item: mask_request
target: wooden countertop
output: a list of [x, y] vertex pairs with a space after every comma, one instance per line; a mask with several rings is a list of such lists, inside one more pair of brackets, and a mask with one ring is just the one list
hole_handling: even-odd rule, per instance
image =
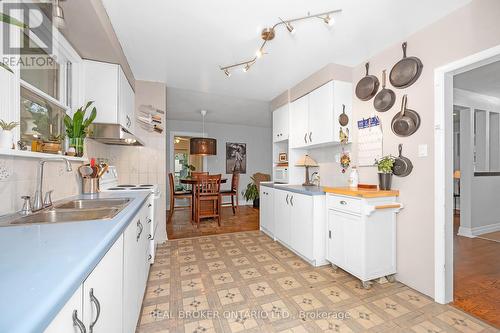
[[347, 187], [323, 187], [323, 192], [329, 193], [356, 197], [369, 198], [390, 197], [399, 196], [399, 190], [394, 190], [384, 191], [376, 189], [377, 190], [365, 189], [355, 189]]

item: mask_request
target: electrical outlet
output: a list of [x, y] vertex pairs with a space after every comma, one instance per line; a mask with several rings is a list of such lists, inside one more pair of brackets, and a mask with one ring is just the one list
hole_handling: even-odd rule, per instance
[[418, 157], [427, 157], [428, 155], [428, 145], [426, 144], [419, 144], [418, 147]]

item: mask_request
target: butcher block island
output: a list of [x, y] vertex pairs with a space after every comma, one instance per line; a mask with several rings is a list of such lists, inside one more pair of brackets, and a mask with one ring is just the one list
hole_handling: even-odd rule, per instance
[[338, 188], [323, 187], [326, 194], [327, 225], [326, 258], [334, 267], [339, 267], [360, 279], [364, 288], [370, 288], [372, 280], [385, 277], [390, 281], [394, 281], [394, 276], [397, 272], [396, 263], [396, 214], [404, 207], [397, 200], [399, 196], [399, 192], [395, 190], [389, 191], [382, 191], [375, 189], [363, 189], [342, 187]]

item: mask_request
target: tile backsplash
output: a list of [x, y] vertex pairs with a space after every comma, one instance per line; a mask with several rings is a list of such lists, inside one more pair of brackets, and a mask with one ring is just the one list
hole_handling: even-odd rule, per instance
[[[27, 195], [33, 197], [35, 192], [39, 159], [14, 156], [0, 156], [0, 199], [0, 215], [9, 214], [18, 211], [22, 208], [23, 201], [20, 197]], [[53, 195], [53, 201], [57, 200], [80, 193], [81, 185], [81, 181], [77, 172], [78, 168], [83, 162], [72, 162], [73, 172], [66, 172], [64, 162], [59, 162], [46, 163], [44, 168], [43, 191], [54, 190]], [[86, 145], [86, 156], [98, 156], [105, 155], [107, 150], [106, 146], [91, 140], [87, 140]]]

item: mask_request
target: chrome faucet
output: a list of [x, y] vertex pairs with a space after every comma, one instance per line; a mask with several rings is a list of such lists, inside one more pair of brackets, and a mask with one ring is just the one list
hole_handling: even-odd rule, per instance
[[[59, 158], [41, 159], [38, 165], [37, 181], [37, 185], [34, 200], [32, 211], [34, 212], [45, 208], [43, 200], [43, 178], [44, 166], [46, 162], [61, 161], [66, 162], [66, 171], [71, 173], [72, 169], [71, 164], [67, 158], [61, 157], [57, 157]], [[48, 200], [47, 203], [48, 205]]]

